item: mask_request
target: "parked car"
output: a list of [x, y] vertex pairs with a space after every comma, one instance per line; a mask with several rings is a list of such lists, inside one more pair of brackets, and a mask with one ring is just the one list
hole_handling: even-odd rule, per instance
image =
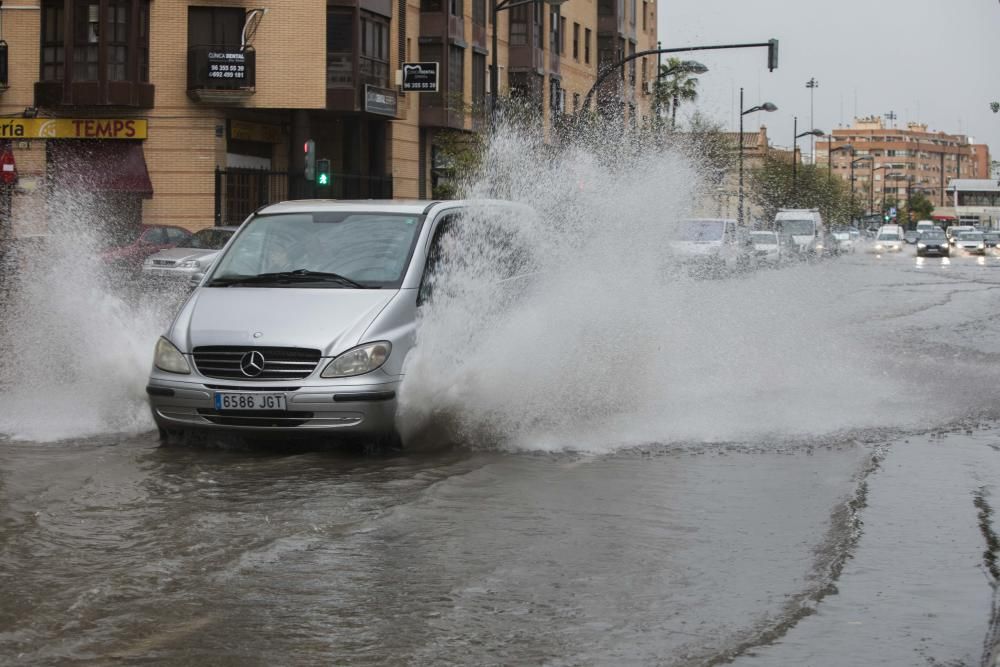
[[773, 231], [762, 231], [751, 231], [750, 236], [751, 242], [753, 246], [755, 258], [758, 264], [778, 264], [782, 258], [781, 247], [777, 233]]
[[235, 226], [211, 227], [200, 230], [180, 243], [175, 247], [162, 250], [146, 258], [142, 265], [143, 275], [150, 278], [181, 279], [187, 280], [204, 273], [218, 254], [239, 227]]
[[[163, 438], [175, 431], [220, 430], [259, 436], [277, 433], [284, 438], [297, 434], [363, 439], [381, 448], [401, 445], [396, 423], [397, 397], [407, 356], [415, 344], [416, 324], [421, 305], [431, 298], [432, 279], [448, 244], [463, 238], [450, 230], [494, 220], [500, 230], [507, 220], [535, 215], [531, 208], [506, 202], [445, 201], [441, 202], [303, 200], [268, 205], [255, 212], [238, 230], [156, 344], [147, 389], [152, 414]], [[505, 235], [501, 240], [498, 279], [507, 284], [525, 270], [524, 253]]]
[[984, 233], [976, 231], [966, 231], [958, 234], [954, 242], [955, 249], [970, 254], [985, 255], [985, 248]]
[[138, 271], [146, 257], [165, 249], [174, 247], [187, 239], [191, 236], [191, 232], [181, 227], [164, 225], [141, 225], [126, 233], [124, 240], [120, 240], [116, 243], [105, 248], [100, 255], [101, 262], [106, 266], [115, 270], [132, 271]]
[[916, 245], [916, 254], [918, 257], [933, 256], [937, 256], [950, 257], [950, 245], [944, 232], [938, 228], [924, 230]]

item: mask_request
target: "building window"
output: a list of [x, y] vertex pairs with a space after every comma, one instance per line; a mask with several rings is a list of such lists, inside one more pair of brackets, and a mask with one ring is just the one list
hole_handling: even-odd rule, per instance
[[240, 47], [242, 40], [242, 32], [246, 16], [244, 9], [238, 8], [206, 7], [188, 7], [188, 46]]
[[615, 13], [616, 0], [598, 0], [598, 16], [605, 17], [613, 17]]
[[544, 3], [540, 2], [535, 2], [533, 6], [534, 8], [534, 16], [535, 46], [540, 49], [544, 49], [544, 35], [543, 31], [544, 13]]
[[572, 56], [575, 60], [579, 60], [579, 49], [580, 27], [580, 23], [573, 23], [573, 29]]
[[486, 106], [486, 54], [472, 53], [472, 103], [475, 111], [482, 113]]
[[449, 70], [448, 74], [449, 86], [448, 91], [450, 95], [457, 95], [460, 99], [464, 94], [464, 48], [454, 45], [449, 45]]
[[348, 88], [353, 87], [353, 59], [354, 15], [351, 9], [329, 8], [327, 15], [327, 86], [331, 88]]
[[578, 112], [580, 107], [580, 103], [581, 97], [579, 93], [573, 93], [573, 110], [574, 114]]
[[528, 5], [520, 5], [510, 9], [510, 46], [528, 46], [528, 19], [529, 9]]
[[454, 16], [461, 17], [464, 15], [464, 0], [449, 0], [449, 9], [450, 13]]
[[554, 77], [550, 79], [550, 108], [554, 116], [555, 115], [559, 115], [564, 111], [563, 102], [563, 98], [560, 80]]
[[559, 6], [554, 6], [550, 12], [550, 51], [554, 54], [558, 55], [560, 52], [560, 44], [561, 42], [559, 34], [560, 24], [560, 10]]
[[138, 20], [138, 39], [136, 44], [138, 55], [138, 72], [140, 82], [149, 82], [149, 8], [146, 2], [139, 3]]
[[64, 4], [60, 1], [58, 4], [48, 3], [42, 6], [42, 26], [41, 81], [62, 81], [64, 77], [65, 66], [64, 33]]
[[420, 7], [421, 12], [428, 13], [441, 12], [443, 8], [442, 0], [421, 0]]
[[74, 5], [73, 26], [74, 24], [73, 77], [75, 81], [97, 81], [99, 77], [99, 55], [100, 7], [99, 3], [78, 0]]
[[112, 81], [120, 81], [127, 80], [129, 31], [129, 0], [113, 0], [108, 3], [106, 18], [107, 62], [107, 80]]
[[630, 25], [634, 27], [637, 25], [637, 0], [630, 0]]
[[543, 106], [543, 77], [534, 73], [521, 71], [522, 72], [511, 72], [509, 75], [510, 94], [512, 98], [532, 107], [536, 108], [540, 117]]
[[642, 24], [642, 29], [644, 32], [647, 31], [647, 23], [648, 7], [648, 3], [644, 0], [643, 1], [643, 10], [642, 15], [643, 19]]
[[379, 87], [387, 87], [389, 76], [389, 29], [388, 22], [383, 18], [370, 14], [363, 13], [361, 17], [361, 38], [360, 73], [363, 81]]
[[565, 41], [566, 35], [566, 17], [560, 17], [559, 44], [559, 53], [564, 56], [566, 53]]
[[584, 61], [587, 65], [591, 62], [591, 35], [592, 31], [588, 28], [589, 29], [585, 29], [584, 50]]
[[473, 0], [473, 24], [476, 25], [485, 27], [486, 23], [486, 0]]

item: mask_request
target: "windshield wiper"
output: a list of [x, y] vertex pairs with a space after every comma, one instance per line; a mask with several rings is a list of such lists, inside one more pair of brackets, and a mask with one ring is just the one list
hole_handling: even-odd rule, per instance
[[343, 286], [361, 289], [370, 289], [371, 287], [362, 284], [336, 273], [311, 271], [307, 269], [298, 269], [293, 271], [264, 273], [252, 276], [236, 276], [217, 278], [209, 282], [206, 286], [226, 287], [236, 285], [243, 285], [277, 283], [318, 282], [333, 283]]

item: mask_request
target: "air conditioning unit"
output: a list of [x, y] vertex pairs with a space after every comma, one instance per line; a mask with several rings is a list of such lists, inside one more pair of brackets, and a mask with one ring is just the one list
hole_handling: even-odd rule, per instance
[[653, 80], [649, 80], [644, 83], [643, 89], [645, 94], [650, 95], [654, 94], [655, 83]]

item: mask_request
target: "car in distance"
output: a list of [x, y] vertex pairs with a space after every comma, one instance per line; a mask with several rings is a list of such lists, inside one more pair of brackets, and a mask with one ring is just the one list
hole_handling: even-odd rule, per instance
[[984, 242], [986, 249], [996, 249], [1000, 248], [1000, 232], [992, 231], [984, 233]]
[[916, 245], [916, 254], [919, 257], [934, 256], [950, 257], [950, 245], [944, 232], [936, 228], [923, 231]]
[[142, 267], [144, 277], [160, 279], [182, 279], [189, 280], [194, 276], [204, 273], [218, 254], [239, 227], [235, 226], [225, 226], [201, 229], [174, 247], [162, 250], [146, 258]]
[[758, 264], [778, 264], [782, 258], [780, 241], [776, 232], [765, 230], [759, 230], [750, 232], [750, 238], [754, 253], [755, 258]]
[[898, 225], [883, 225], [877, 233], [873, 247], [873, 251], [877, 253], [894, 252], [898, 252], [902, 249], [903, 241], [903, 233], [902, 228]]
[[911, 245], [916, 243], [920, 235], [919, 231], [915, 230], [909, 230], [904, 233], [904, 242]]
[[984, 255], [986, 246], [983, 233], [976, 231], [965, 231], [959, 233], [954, 242], [955, 248], [968, 254]]
[[851, 253], [855, 252], [855, 243], [854, 239], [849, 231], [839, 231], [832, 234], [832, 235], [838, 246], [841, 253]]
[[736, 220], [720, 218], [696, 218], [682, 220], [675, 226], [670, 243], [670, 250], [679, 263], [689, 269], [694, 275], [710, 277], [745, 267], [749, 264], [751, 257], [751, 245], [745, 234], [741, 237]]
[[102, 263], [113, 271], [134, 272], [140, 269], [145, 258], [164, 249], [175, 247], [191, 236], [191, 232], [181, 227], [166, 225], [141, 225], [131, 229], [104, 249], [99, 256]]
[[[151, 411], [163, 439], [178, 431], [219, 430], [254, 436], [325, 436], [340, 440], [359, 439], [378, 448], [397, 448], [402, 442], [395, 422], [398, 394], [408, 353], [414, 347], [419, 309], [430, 298], [437, 269], [469, 224], [488, 224], [504, 231], [535, 212], [528, 207], [501, 201], [420, 201], [386, 200], [348, 201], [308, 200], [271, 204], [255, 211], [237, 231], [156, 344], [147, 389]], [[518, 248], [511, 235], [497, 234], [498, 279], [505, 281], [524, 274], [526, 251]]]
[[921, 220], [916, 223], [915, 230], [918, 234], [922, 233], [926, 231], [936, 229], [941, 229], [934, 221], [930, 220]]
[[972, 232], [976, 231], [973, 226], [965, 225], [955, 225], [953, 226], [949, 226], [946, 230], [946, 235], [948, 236], [950, 244], [955, 245], [958, 235], [964, 232]]

